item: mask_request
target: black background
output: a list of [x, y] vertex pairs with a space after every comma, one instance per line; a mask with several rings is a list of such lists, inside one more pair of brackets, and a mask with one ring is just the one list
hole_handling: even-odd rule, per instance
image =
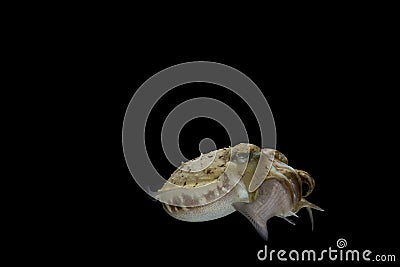
[[[360, 42], [349, 42], [314, 46], [289, 46], [260, 55], [217, 54], [206, 51], [193, 53], [171, 53], [166, 49], [156, 53], [139, 50], [107, 53], [88, 59], [99, 70], [93, 77], [103, 90], [95, 90], [90, 100], [91, 110], [88, 120], [97, 127], [96, 136], [83, 134], [87, 139], [94, 140], [95, 158], [87, 175], [92, 182], [82, 217], [74, 221], [78, 229], [75, 242], [83, 248], [80, 252], [92, 259], [133, 264], [142, 259], [151, 262], [161, 259], [166, 264], [186, 265], [192, 262], [214, 264], [245, 262], [251, 265], [258, 264], [256, 253], [267, 244], [269, 249], [312, 249], [319, 250], [336, 247], [336, 239], [343, 238], [347, 239], [349, 249], [370, 249], [375, 253], [398, 254], [397, 189], [393, 181], [398, 179], [394, 128], [397, 123], [397, 109], [392, 82], [394, 71], [390, 63], [390, 56], [383, 50], [374, 50]], [[315, 178], [316, 188], [307, 199], [323, 208], [325, 212], [314, 211], [315, 228], [312, 233], [307, 211], [301, 209], [295, 227], [276, 217], [268, 222], [269, 240], [264, 242], [246, 219], [237, 213], [218, 220], [200, 223], [180, 222], [166, 214], [159, 203], [153, 201], [133, 180], [125, 163], [121, 140], [123, 119], [128, 104], [138, 87], [154, 74], [172, 65], [198, 60], [219, 62], [234, 67], [252, 79], [262, 91], [273, 112], [277, 133], [277, 149], [286, 155], [291, 166], [308, 171]], [[160, 100], [149, 118], [146, 138], [149, 154], [156, 169], [167, 179], [174, 168], [163, 156], [160, 139], [160, 131], [164, 118], [178, 103], [196, 96], [208, 96], [222, 100], [233, 108], [247, 125], [251, 142], [260, 146], [260, 138], [255, 120], [245, 104], [228, 96], [226, 89], [213, 85], [198, 83], [176, 88]], [[187, 158], [199, 156], [198, 142], [205, 137], [213, 139], [219, 148], [229, 145], [226, 132], [214, 122], [197, 119], [182, 131], [180, 147]]]

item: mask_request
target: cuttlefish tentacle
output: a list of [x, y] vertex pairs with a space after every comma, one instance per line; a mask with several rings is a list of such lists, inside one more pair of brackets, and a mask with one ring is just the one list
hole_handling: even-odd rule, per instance
[[[313, 190], [315, 185], [314, 179], [305, 171], [297, 170], [287, 165], [287, 159], [283, 156], [275, 156], [273, 164], [264, 182], [259, 187], [257, 193], [257, 198], [251, 203], [234, 203], [233, 207], [246, 217], [254, 226], [264, 240], [268, 240], [267, 222], [270, 218], [275, 216], [283, 218], [289, 222], [294, 224], [291, 220], [286, 217], [291, 216], [297, 216], [296, 213], [303, 207], [307, 209], [310, 216], [312, 231], [314, 227], [314, 222], [311, 209], [323, 211], [321, 208], [311, 203], [304, 198], [310, 194]], [[309, 187], [307, 191], [303, 196], [302, 187], [303, 183]]]
[[314, 223], [312, 209], [318, 210], [320, 211], [324, 211], [323, 209], [312, 203], [303, 198], [302, 198], [297, 209], [298, 210], [299, 210], [304, 207], [307, 211], [310, 217], [312, 232], [314, 228]]
[[308, 190], [304, 196], [302, 197], [306, 197], [310, 194], [311, 194], [315, 186], [315, 182], [313, 178], [310, 175], [310, 174], [305, 171], [301, 170], [296, 170], [298, 175], [300, 178], [302, 183], [304, 183], [308, 186]]

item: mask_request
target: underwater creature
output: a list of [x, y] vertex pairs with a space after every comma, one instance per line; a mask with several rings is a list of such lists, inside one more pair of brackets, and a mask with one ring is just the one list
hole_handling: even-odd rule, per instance
[[[217, 219], [238, 211], [250, 221], [264, 240], [268, 240], [267, 221], [274, 216], [280, 217], [294, 224], [287, 216], [294, 216], [303, 207], [307, 209], [310, 215], [312, 228], [314, 224], [311, 209], [324, 210], [304, 199], [313, 191], [315, 184], [314, 179], [305, 171], [295, 169], [289, 166], [287, 158], [277, 150], [268, 148], [260, 148], [251, 144], [241, 143], [235, 146], [212, 151], [197, 158], [183, 163], [170, 177], [163, 187], [154, 194], [155, 198], [162, 202], [166, 212], [173, 217], [180, 220], [192, 222], [199, 222]], [[308, 188], [307, 192], [302, 192], [302, 184], [306, 184]]]

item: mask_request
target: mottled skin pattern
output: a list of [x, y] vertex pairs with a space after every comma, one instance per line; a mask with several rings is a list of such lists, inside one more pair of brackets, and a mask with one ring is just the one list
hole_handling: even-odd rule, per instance
[[198, 222], [211, 220], [220, 218], [230, 214], [234, 212], [235, 210], [232, 204], [239, 201], [248, 202], [249, 200], [249, 196], [247, 191], [243, 183], [239, 182], [240, 183], [222, 197], [216, 201], [212, 202], [209, 204], [196, 207], [182, 207], [163, 204], [163, 206], [167, 213], [173, 217], [180, 220], [192, 222]]
[[[310, 203], [304, 198], [312, 192], [315, 185], [314, 179], [305, 171], [297, 170], [289, 166], [287, 158], [281, 153], [273, 149], [262, 149], [250, 144], [239, 144], [234, 147], [217, 150], [185, 163], [173, 173], [168, 181], [156, 196], [163, 204], [164, 208], [168, 214], [177, 219], [185, 221], [196, 222], [211, 220], [223, 217], [237, 210], [251, 222], [263, 239], [267, 240], [268, 234], [266, 223], [272, 217], [276, 216], [284, 218], [295, 215], [297, 211], [304, 207], [308, 209], [313, 226], [311, 208], [322, 210], [315, 205]], [[303, 195], [302, 188], [303, 183], [308, 186], [308, 191]], [[213, 160], [207, 162], [208, 158]]]

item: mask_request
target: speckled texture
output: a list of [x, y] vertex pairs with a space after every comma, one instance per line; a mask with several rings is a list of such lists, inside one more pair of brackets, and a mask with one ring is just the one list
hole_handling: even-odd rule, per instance
[[[254, 226], [262, 237], [267, 241], [268, 235], [266, 224], [271, 217], [276, 216], [284, 218], [293, 215], [299, 210], [304, 207], [308, 209], [313, 224], [311, 209], [323, 210], [304, 199], [313, 191], [315, 184], [314, 179], [305, 171], [295, 169], [288, 165], [288, 160], [283, 154], [273, 149], [266, 148], [262, 149], [250, 144], [238, 144], [237, 146], [213, 151], [198, 158], [184, 163], [173, 173], [168, 181], [158, 192], [157, 198], [162, 202], [166, 212], [176, 219], [193, 222], [208, 221], [226, 216], [238, 209]], [[303, 183], [308, 186], [307, 192], [303, 195], [302, 188]]]
[[195, 207], [188, 208], [163, 204], [165, 211], [173, 217], [180, 220], [191, 222], [196, 222], [207, 221], [217, 219], [228, 215], [234, 212], [235, 210], [231, 203], [240, 202], [248, 202], [249, 200], [247, 191], [243, 183], [239, 181], [239, 184], [232, 190], [218, 200], [206, 205]]

